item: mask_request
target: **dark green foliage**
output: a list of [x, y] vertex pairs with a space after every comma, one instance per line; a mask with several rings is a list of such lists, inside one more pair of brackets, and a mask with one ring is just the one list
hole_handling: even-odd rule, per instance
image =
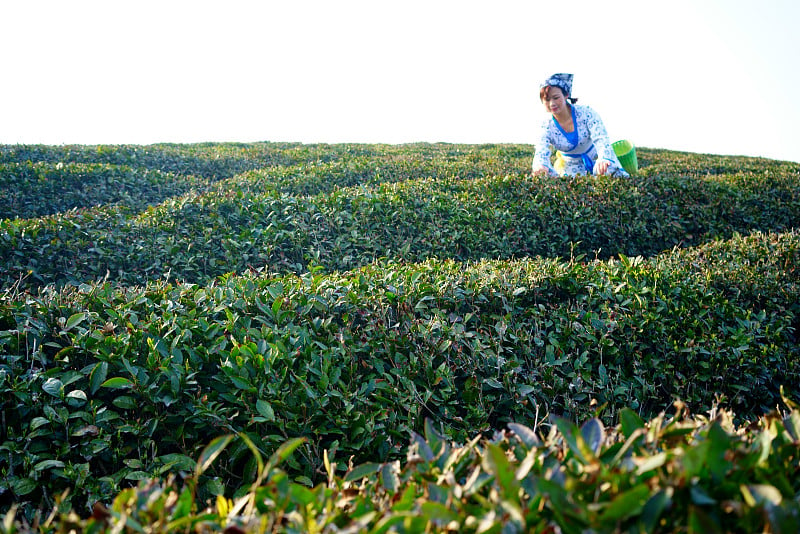
[[161, 144], [143, 146], [137, 145], [99, 145], [95, 146], [79, 145], [52, 146], [40, 145], [0, 145], [0, 163], [62, 163], [105, 164], [155, 170], [178, 175], [193, 175], [205, 179], [222, 179], [244, 171], [265, 166], [290, 164], [296, 161], [291, 155], [299, 154], [300, 162], [315, 150], [297, 144], [243, 143], [210, 143], [189, 145]]
[[[0, 308], [3, 398], [16, 409], [6, 411], [6, 451], [27, 451], [10, 457], [11, 489], [27, 481], [47, 480], [52, 491], [79, 483], [92, 500], [139, 477], [156, 475], [172, 461], [196, 455], [198, 446], [225, 432], [247, 432], [261, 450], [270, 450], [287, 437], [306, 437], [301, 463], [290, 464], [297, 475], [313, 481], [324, 449], [346, 458], [388, 458], [399, 454], [406, 434], [428, 416], [459, 441], [512, 421], [533, 421], [551, 414], [577, 419], [587, 417], [602, 405], [607, 423], [625, 406], [651, 417], [678, 397], [700, 411], [721, 400], [744, 417], [754, 417], [778, 403], [780, 384], [793, 396], [800, 396], [800, 356], [795, 329], [800, 311], [797, 270], [784, 268], [800, 263], [800, 234], [743, 236], [646, 260], [631, 258], [585, 263], [543, 259], [469, 264], [433, 261], [420, 264], [376, 264], [351, 273], [229, 277], [209, 286], [155, 283], [142, 288], [116, 288], [108, 283], [26, 296], [7, 294]], [[41, 494], [33, 485], [22, 487], [17, 498]], [[246, 473], [253, 466], [230, 467], [229, 473]]]
[[181, 195], [193, 189], [208, 189], [208, 180], [198, 180], [191, 176], [175, 176], [156, 170], [104, 164], [53, 163], [0, 163], [0, 218], [17, 218], [24, 219], [53, 215], [71, 210], [82, 209], [111, 204], [122, 205], [133, 211], [139, 211], [177, 195]]
[[165, 278], [204, 284], [221, 275], [251, 271], [306, 272], [311, 264], [331, 271], [356, 269], [379, 258], [417, 262], [432, 258], [466, 261], [537, 256], [566, 258], [578, 255], [602, 258], [656, 254], [676, 246], [688, 246], [751, 231], [784, 231], [798, 226], [800, 215], [798, 165], [779, 162], [755, 172], [703, 176], [655, 173], [645, 166], [641, 177], [634, 180], [603, 177], [533, 178], [526, 175], [525, 150], [517, 147], [455, 148], [446, 144], [435, 153], [394, 148], [379, 156], [343, 153], [339, 159], [252, 171], [215, 184], [211, 190], [177, 196], [137, 214], [107, 206], [35, 219], [0, 221], [0, 280], [30, 288], [50, 283], [59, 285], [105, 279], [129, 285]]
[[[446, 439], [428, 419], [423, 434], [412, 433], [406, 461], [355, 464], [342, 473], [327, 456], [324, 463], [325, 480], [311, 487], [292, 479], [282, 466], [303, 440], [288, 440], [266, 460], [246, 435], [224, 435], [209, 443], [182, 484], [174, 479], [148, 481], [121, 492], [108, 507], [98, 503], [88, 520], [67, 509], [38, 524], [37, 532], [221, 532], [448, 532], [571, 533], [598, 532], [771, 532], [789, 534], [800, 529], [798, 458], [800, 451], [800, 411], [772, 412], [747, 428], [735, 427], [728, 412], [692, 419], [678, 402], [675, 416], [660, 415], [646, 423], [630, 410], [621, 411], [619, 425], [607, 429], [596, 417], [579, 427], [563, 418], [531, 428], [514, 422], [491, 439], [459, 444]], [[258, 468], [254, 482], [234, 494], [218, 495], [213, 501], [202, 499], [196, 492], [203, 473], [238, 440], [249, 449]], [[25, 530], [28, 525], [11, 511], [3, 521], [9, 534]]]
[[[569, 420], [635, 426], [636, 417], [653, 418], [679, 398], [698, 414], [720, 403], [736, 412], [737, 421], [751, 421], [780, 404], [780, 386], [788, 398], [800, 398], [800, 272], [800, 190], [797, 164], [640, 150], [641, 176], [629, 180], [601, 177], [535, 179], [527, 175], [532, 147], [513, 145], [306, 145], [258, 143], [247, 144], [129, 147], [0, 147], [0, 176], [12, 176], [0, 199], [18, 213], [0, 220], [0, 342], [0, 510], [19, 504], [19, 515], [32, 521], [35, 509], [81, 510], [141, 480], [192, 473], [203, 446], [223, 434], [243, 434], [210, 469], [196, 476], [194, 490], [200, 502], [231, 488], [245, 487], [263, 474], [252, 450], [268, 456], [289, 439], [303, 438], [284, 468], [298, 486], [313, 487], [325, 475], [324, 458], [367, 464], [357, 472], [395, 484], [396, 474], [384, 466], [406, 454], [409, 432], [425, 433], [425, 418], [449, 439], [465, 443], [514, 422], [532, 426], [555, 415], [563, 435], [570, 436]], [[625, 502], [641, 499], [645, 490], [631, 487]], [[444, 512], [433, 495], [426, 512]], [[589, 440], [601, 434], [591, 424], [586, 430]], [[488, 462], [503, 463], [492, 447]], [[501, 472], [503, 488], [516, 484]]]

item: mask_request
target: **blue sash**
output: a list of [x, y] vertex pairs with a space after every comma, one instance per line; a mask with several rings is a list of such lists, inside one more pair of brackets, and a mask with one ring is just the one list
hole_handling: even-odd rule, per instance
[[[573, 131], [569, 133], [565, 132], [554, 116], [553, 120], [557, 127], [572, 145], [572, 150], [579, 144], [578, 125], [574, 106], [572, 106], [571, 111], [573, 122]], [[568, 157], [572, 159], [576, 159], [580, 158], [583, 162], [585, 170], [588, 174], [593, 174], [594, 163], [588, 154], [596, 147], [592, 144], [586, 151], [580, 154], [570, 154], [562, 152], [561, 153], [564, 157]]]
[[588, 174], [593, 174], [594, 164], [593, 160], [587, 155], [595, 148], [593, 144], [586, 151], [580, 154], [568, 154], [562, 152], [562, 156], [567, 157], [573, 159], [582, 159], [585, 169]]

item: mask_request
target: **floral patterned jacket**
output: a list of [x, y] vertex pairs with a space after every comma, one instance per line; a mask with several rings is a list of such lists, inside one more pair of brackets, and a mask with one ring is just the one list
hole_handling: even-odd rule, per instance
[[[615, 153], [601, 118], [590, 106], [571, 104], [575, 130], [569, 134], [563, 130], [554, 117], [550, 117], [541, 124], [533, 160], [533, 169], [543, 165], [551, 175], [563, 174], [573, 176], [579, 174], [592, 174], [598, 159], [606, 160], [610, 163], [608, 174], [628, 176], [622, 167]], [[565, 168], [558, 173], [551, 163], [551, 154], [554, 149], [562, 153]]]

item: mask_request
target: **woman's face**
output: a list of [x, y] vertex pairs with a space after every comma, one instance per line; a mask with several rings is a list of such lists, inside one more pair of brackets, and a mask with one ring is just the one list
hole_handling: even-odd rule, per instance
[[558, 114], [567, 108], [567, 101], [561, 89], [557, 87], [550, 86], [546, 92], [542, 102], [548, 112], [554, 114]]

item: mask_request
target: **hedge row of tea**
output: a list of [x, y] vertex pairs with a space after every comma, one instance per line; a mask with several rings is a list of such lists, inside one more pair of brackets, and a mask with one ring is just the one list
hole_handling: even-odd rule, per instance
[[[473, 440], [465, 445], [453, 444], [427, 420], [423, 435], [413, 433], [406, 461], [360, 464], [341, 472], [327, 456], [324, 463], [325, 480], [311, 487], [295, 482], [281, 466], [304, 441], [300, 438], [288, 441], [267, 459], [245, 435], [240, 435], [258, 466], [256, 480], [231, 497], [220, 495], [210, 501], [198, 500], [197, 487], [204, 472], [237, 438], [233, 435], [220, 436], [205, 448], [196, 463], [187, 464], [184, 482], [152, 480], [121, 492], [110, 505], [97, 504], [88, 519], [68, 510], [54, 514], [35, 525], [38, 532], [164, 532], [366, 532], [370, 533], [603, 532], [756, 532], [793, 533], [800, 530], [799, 482], [797, 460], [800, 450], [800, 412], [795, 408], [785, 416], [772, 412], [748, 428], [737, 428], [726, 411], [711, 419], [690, 417], [677, 402], [677, 413], [669, 418], [662, 415], [645, 424], [632, 410], [622, 410], [619, 425], [608, 431], [598, 419], [590, 419], [580, 427], [558, 418], [546, 433], [515, 423], [508, 424], [511, 432], [499, 433], [489, 440]], [[13, 534], [31, 528], [12, 511], [6, 515], [4, 533]]]
[[[309, 484], [317, 480], [324, 452], [335, 458], [377, 461], [400, 456], [410, 430], [417, 430], [426, 416], [461, 443], [510, 422], [541, 421], [553, 414], [579, 420], [597, 412], [610, 425], [626, 406], [650, 417], [680, 398], [697, 410], [710, 409], [718, 400], [750, 420], [778, 405], [782, 385], [790, 399], [800, 397], [800, 345], [796, 334], [800, 312], [800, 232], [734, 238], [655, 257], [586, 262], [534, 259], [470, 263], [431, 261], [418, 264], [375, 264], [349, 273], [227, 277], [207, 286], [159, 283], [127, 288], [104, 283], [24, 295], [7, 290], [0, 301], [0, 387], [5, 404], [2, 455], [5, 494], [24, 506], [53, 505], [54, 497], [71, 488], [65, 502], [79, 508], [113, 494], [131, 482], [186, 469], [203, 445], [222, 433], [245, 433], [260, 451], [271, 451], [290, 437], [308, 440], [289, 467], [294, 477]], [[257, 467], [242, 444], [197, 489], [205, 497], [253, 480]]]
[[7, 218], [27, 219], [57, 214], [74, 209], [113, 205], [122, 205], [134, 212], [143, 210], [168, 198], [195, 190], [208, 189], [208, 180], [198, 179], [193, 176], [178, 177], [158, 170], [103, 164], [58, 163], [52, 164], [26, 162], [0, 164], [0, 212]]
[[[473, 444], [461, 450], [477, 465], [489, 465], [500, 456], [473, 455], [474, 440], [514, 421], [545, 429], [551, 416], [630, 424], [629, 408], [651, 418], [680, 398], [700, 412], [720, 401], [743, 420], [753, 420], [781, 403], [780, 386], [789, 398], [800, 398], [798, 272], [800, 165], [749, 158], [715, 157], [640, 149], [641, 174], [631, 181], [598, 176], [549, 180], [527, 177], [532, 147], [521, 145], [312, 145], [256, 143], [211, 145], [0, 147], [0, 339], [3, 434], [0, 450], [0, 509], [19, 506], [0, 527], [8, 531], [40, 510], [80, 510], [141, 480], [196, 472], [177, 502], [156, 482], [118, 497], [115, 521], [136, 514], [131, 503], [151, 499], [139, 510], [157, 524], [171, 513], [172, 527], [192, 528], [210, 516], [190, 513], [209, 498], [266, 480], [259, 455], [297, 448], [269, 489], [288, 498], [275, 508], [278, 528], [340, 503], [318, 482], [366, 477], [367, 496], [332, 519], [337, 527], [364, 525], [413, 531], [424, 520], [439, 528], [479, 529], [495, 520], [508, 524], [516, 502], [501, 501], [502, 515], [488, 504], [522, 466], [476, 472], [475, 499], [487, 507], [444, 511], [448, 494], [428, 485], [398, 486], [392, 499], [421, 504], [399, 510], [402, 520], [369, 507], [378, 473], [383, 492], [393, 485], [410, 436], [427, 418], [450, 439]], [[763, 464], [794, 452], [768, 452], [767, 436], [792, 435], [795, 419], [788, 417], [747, 442], [696, 440], [674, 454], [708, 466], [707, 454], [735, 457], [744, 447], [760, 459], [727, 466], [726, 474], [741, 469], [740, 483], [710, 497], [705, 488], [719, 482], [720, 470], [694, 472], [712, 481], [699, 488], [667, 483], [672, 464], [657, 472], [665, 492], [632, 489], [615, 506], [594, 501], [568, 517], [541, 516], [541, 529], [614, 529], [595, 520], [605, 506], [643, 511], [606, 519], [630, 526], [682, 524], [765, 525], [776, 531], [795, 520], [791, 482], [767, 489], [764, 469], [790, 474], [790, 468]], [[528, 502], [531, 510], [573, 510], [561, 500], [580, 486], [559, 476], [575, 467], [575, 458], [562, 452]], [[222, 434], [239, 434], [210, 469], [194, 470], [210, 458], [201, 448]], [[587, 470], [598, 499], [612, 499], [621, 485]], [[218, 498], [219, 516], [239, 517], [226, 499]], [[79, 528], [65, 516], [47, 529]], [[674, 441], [670, 439], [651, 450], [660, 460]], [[570, 432], [559, 418], [563, 442], [574, 451]], [[401, 470], [413, 479], [419, 456]], [[368, 466], [346, 471], [348, 459]]]
[[69, 164], [100, 164], [152, 170], [183, 176], [189, 175], [214, 180], [230, 177], [241, 172], [266, 166], [287, 165], [302, 161], [338, 156], [341, 146], [309, 145], [286, 143], [208, 143], [199, 144], [115, 145], [66, 145], [62, 146], [40, 145], [0, 145], [0, 164], [14, 163]]
[[[92, 208], [72, 210], [40, 218], [0, 220], [0, 274], [3, 284], [35, 287], [51, 283], [61, 285], [103, 279], [130, 285], [165, 278], [204, 285], [222, 274], [252, 271], [303, 272], [316, 265], [330, 271], [355, 269], [380, 258], [416, 262], [432, 258], [466, 261], [530, 257], [652, 255], [679, 245], [684, 247], [755, 230], [781, 232], [800, 224], [799, 165], [777, 163], [754, 171], [699, 176], [665, 171], [665, 163], [655, 163], [634, 180], [605, 177], [535, 178], [526, 175], [529, 151], [494, 148], [416, 159], [401, 151], [379, 157], [350, 155], [334, 160], [262, 168], [204, 185], [183, 177], [172, 182], [175, 195], [141, 212], [141, 204], [149, 199], [144, 182], [138, 198]], [[83, 189], [91, 197], [75, 205], [87, 207], [107, 198], [107, 185]], [[39, 197], [26, 210], [36, 213], [35, 203], [50, 205], [46, 197]], [[98, 169], [97, 179], [106, 180]]]
[[52, 166], [75, 164], [90, 164], [158, 171], [180, 177], [190, 176], [212, 181], [219, 181], [253, 169], [314, 166], [346, 161], [365, 160], [372, 162], [373, 168], [394, 164], [414, 175], [418, 166], [423, 163], [490, 159], [495, 173], [506, 165], [522, 169], [529, 168], [532, 147], [525, 145], [461, 145], [420, 143], [407, 145], [323, 144], [310, 145], [295, 143], [208, 143], [204, 144], [108, 145], [91, 146], [81, 145], [52, 146], [46, 145], [0, 145], [0, 164], [37, 164]]
[[[336, 186], [393, 181], [415, 177], [459, 173], [466, 177], [481, 172], [500, 173], [526, 169], [530, 153], [530, 148], [485, 146], [467, 148], [457, 145], [416, 145], [401, 147], [370, 145], [311, 145], [257, 143], [239, 144], [124, 146], [65, 146], [0, 146], [0, 218], [31, 218], [110, 204], [123, 205], [136, 211], [191, 191], [205, 192], [215, 183], [258, 168], [267, 176], [263, 179], [231, 180], [217, 188], [224, 190], [231, 188], [247, 191], [256, 183], [259, 190], [267, 189], [299, 194], [318, 193]], [[429, 165], [419, 165], [426, 159]]]

